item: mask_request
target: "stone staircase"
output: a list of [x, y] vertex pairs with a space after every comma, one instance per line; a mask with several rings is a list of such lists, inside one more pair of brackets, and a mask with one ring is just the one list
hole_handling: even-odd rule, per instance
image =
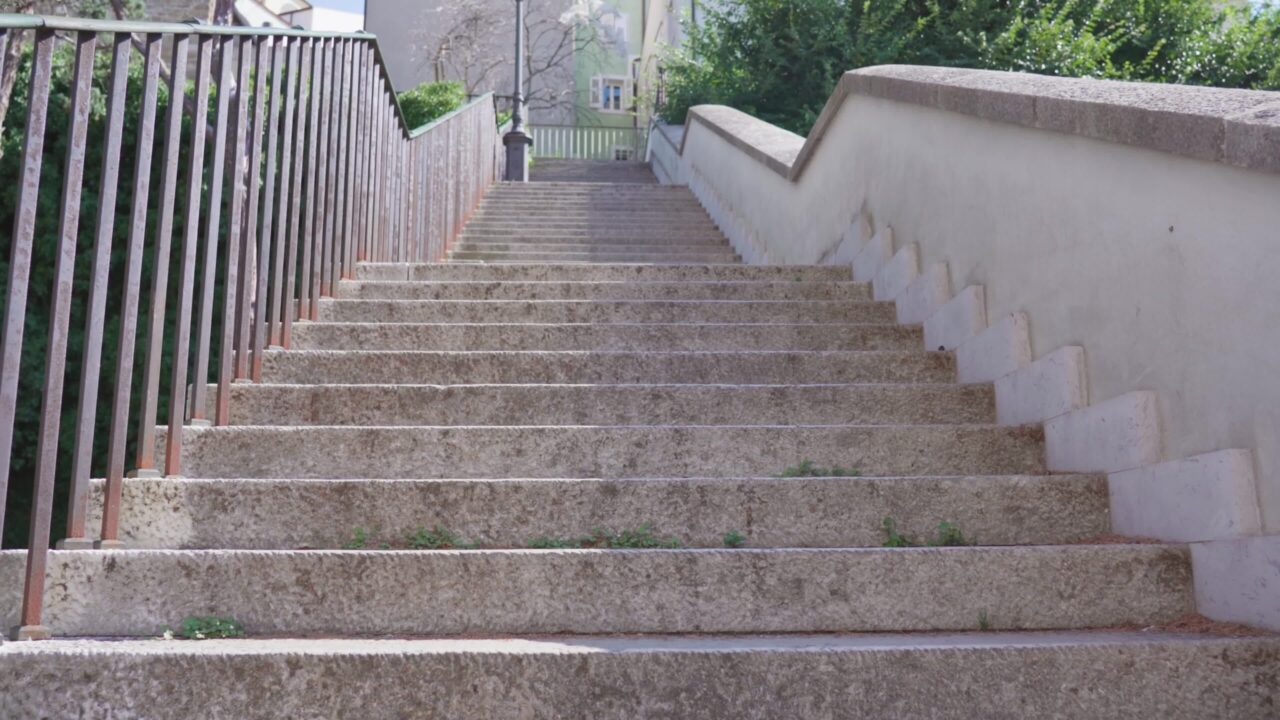
[[[443, 265], [366, 265], [320, 308], [320, 321], [296, 326], [294, 348], [268, 354], [262, 384], [235, 385], [229, 426], [195, 429], [183, 449], [187, 477], [128, 480], [122, 520], [129, 551], [51, 553], [47, 623], [71, 636], [150, 636], [190, 615], [230, 615], [244, 624], [250, 639], [195, 642], [73, 639], [5, 646], [0, 654], [0, 716], [278, 717], [669, 718], [1265, 718], [1280, 712], [1280, 645], [1274, 637], [1176, 632], [1165, 627], [1195, 612], [1186, 547], [1108, 539], [1107, 482], [1098, 475], [1045, 475], [1041, 430], [995, 425], [991, 386], [956, 384], [950, 354], [923, 351], [920, 327], [896, 325], [892, 305], [876, 302], [846, 267], [743, 266], [687, 189], [652, 185], [547, 183], [493, 187]], [[890, 532], [909, 541], [946, 540], [949, 547], [885, 547]], [[5, 583], [0, 598], [6, 617], [15, 615], [18, 583]], [[17, 557], [3, 557], [4, 578], [21, 576]]]

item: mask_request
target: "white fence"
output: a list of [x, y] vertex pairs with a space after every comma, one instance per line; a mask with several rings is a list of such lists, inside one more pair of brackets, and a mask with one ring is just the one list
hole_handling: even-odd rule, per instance
[[534, 158], [560, 158], [565, 159], [638, 161], [642, 159], [647, 140], [647, 130], [643, 128], [616, 128], [569, 126], [530, 126], [533, 141], [532, 154]]

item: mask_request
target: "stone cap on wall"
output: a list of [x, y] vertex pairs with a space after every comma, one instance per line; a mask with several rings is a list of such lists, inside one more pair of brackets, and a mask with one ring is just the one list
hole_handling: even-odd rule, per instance
[[780, 174], [791, 179], [798, 177], [844, 102], [851, 94], [874, 97], [961, 113], [988, 120], [1065, 133], [1271, 173], [1280, 173], [1280, 92], [1225, 89], [1183, 85], [1053, 77], [1026, 73], [883, 64], [844, 73], [807, 139], [725, 106], [701, 105], [691, 109], [688, 122], [700, 122]]

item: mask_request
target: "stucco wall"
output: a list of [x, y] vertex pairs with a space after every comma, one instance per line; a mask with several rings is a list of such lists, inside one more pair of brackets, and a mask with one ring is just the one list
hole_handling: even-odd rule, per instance
[[[1154, 391], [1161, 432], [1148, 461], [1177, 460], [1228, 448], [1252, 449], [1253, 478], [1205, 490], [1210, 502], [1189, 493], [1177, 472], [1157, 473], [1143, 492], [1120, 499], [1130, 513], [1216, 512], [1214, 494], [1246, 494], [1224, 500], [1243, 515], [1260, 512], [1262, 533], [1280, 534], [1280, 281], [1280, 174], [1267, 164], [1280, 161], [1231, 148], [1230, 135], [1206, 139], [1196, 136], [1222, 126], [1205, 107], [1186, 108], [1176, 153], [1158, 150], [1171, 120], [1133, 115], [1151, 134], [1120, 142], [1096, 139], [1110, 134], [1122, 141], [1135, 122], [1093, 122], [1080, 133], [1038, 129], [1030, 122], [985, 119], [1000, 112], [954, 112], [938, 108], [937, 96], [916, 103], [853, 91], [833, 99], [810, 142], [727, 108], [697, 108], [681, 138], [654, 137], [650, 157], [661, 180], [690, 184], [749, 263], [848, 262], [870, 235], [892, 227], [892, 252], [915, 244], [922, 269], [941, 264], [950, 288], [983, 287], [987, 317], [994, 321], [1021, 312], [1028, 322], [1033, 359], [1065, 346], [1082, 346], [1087, 378], [1084, 403], [1095, 404], [1138, 391]], [[1215, 96], [1227, 114], [1280, 101], [1278, 93]], [[1271, 114], [1263, 112], [1264, 126], [1250, 128], [1254, 152], [1269, 148]], [[1008, 92], [996, 98], [1011, 105], [1030, 93]], [[1116, 110], [1146, 112], [1159, 98]], [[1256, 521], [1239, 525], [1245, 535], [1258, 533]], [[1109, 117], [1092, 106], [1083, 109], [1104, 121]], [[1280, 579], [1280, 559], [1271, 558], [1273, 574]], [[982, 77], [983, 84], [995, 85], [1000, 77]], [[1176, 463], [1152, 467], [1187, 469]], [[1044, 117], [1043, 107], [1026, 117]]]

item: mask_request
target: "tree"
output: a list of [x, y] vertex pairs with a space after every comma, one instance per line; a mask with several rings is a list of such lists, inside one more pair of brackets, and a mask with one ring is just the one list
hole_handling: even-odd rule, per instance
[[[455, 0], [425, 11], [423, 23], [415, 34], [415, 44], [422, 49], [419, 63], [431, 69], [431, 77], [437, 82], [449, 80], [460, 82], [468, 96], [491, 90], [508, 99], [513, 75], [514, 37], [514, 8], [512, 3], [489, 0]], [[529, 111], [575, 117], [579, 108], [574, 73], [574, 55], [594, 49], [610, 49], [615, 43], [611, 29], [610, 16], [617, 13], [599, 0], [526, 0], [527, 10], [525, 17], [526, 49], [524, 64], [526, 105]]]
[[683, 50], [666, 52], [664, 118], [681, 123], [691, 105], [707, 102], [730, 104], [797, 132], [806, 133], [842, 72], [874, 64], [897, 63], [1023, 71], [1062, 76], [1107, 78], [1259, 89], [1280, 89], [1280, 8], [1261, 5], [1238, 6], [1213, 0], [738, 0], [705, 7], [701, 25], [687, 27], [689, 38]]

